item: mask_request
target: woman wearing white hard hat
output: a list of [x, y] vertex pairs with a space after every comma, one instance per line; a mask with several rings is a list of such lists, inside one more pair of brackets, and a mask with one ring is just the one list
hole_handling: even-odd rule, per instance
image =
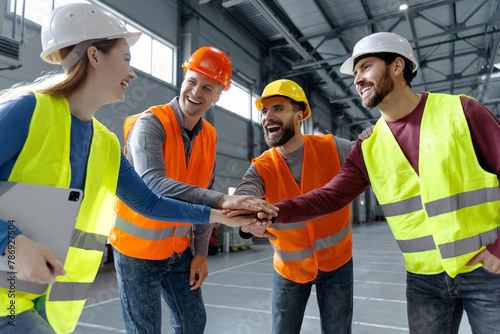
[[7, 213], [0, 213], [0, 253], [2, 257], [15, 251], [15, 292], [0, 285], [0, 333], [68, 333], [73, 332], [81, 313], [89, 290], [100, 264], [107, 236], [112, 223], [114, 193], [136, 211], [155, 219], [203, 224], [216, 221], [235, 226], [256, 221], [250, 218], [232, 220], [215, 209], [156, 196], [145, 185], [121, 152], [116, 136], [92, 116], [102, 105], [124, 100], [125, 89], [136, 76], [130, 66], [130, 47], [140, 38], [140, 33], [130, 33], [118, 19], [98, 6], [89, 4], [69, 4], [55, 9], [42, 29], [42, 59], [50, 63], [62, 64], [65, 72], [40, 78], [31, 84], [10, 89], [0, 93], [0, 180], [62, 187], [81, 188], [84, 194], [73, 236], [74, 241], [69, 249], [64, 266], [49, 248], [27, 238], [16, 227], [14, 235], [7, 222]]

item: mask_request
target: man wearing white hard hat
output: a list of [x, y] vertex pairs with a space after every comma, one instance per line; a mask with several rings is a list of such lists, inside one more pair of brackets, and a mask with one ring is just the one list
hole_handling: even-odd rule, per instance
[[284, 200], [275, 205], [281, 210], [274, 223], [288, 223], [307, 220], [338, 210], [349, 203], [368, 187], [372, 187], [404, 256], [407, 273], [407, 308], [410, 333], [458, 333], [463, 311], [467, 313], [473, 332], [479, 334], [500, 333], [500, 197], [499, 181], [500, 171], [500, 121], [480, 103], [467, 96], [411, 92], [411, 81], [415, 77], [418, 66], [412, 47], [406, 39], [393, 33], [382, 32], [367, 36], [356, 44], [352, 56], [340, 68], [341, 73], [354, 75], [354, 83], [365, 107], [380, 109], [381, 116], [369, 138], [357, 142], [338, 174], [324, 187], [290, 200]]

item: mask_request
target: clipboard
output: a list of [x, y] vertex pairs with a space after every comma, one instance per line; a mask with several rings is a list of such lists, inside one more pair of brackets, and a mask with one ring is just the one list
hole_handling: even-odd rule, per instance
[[[71, 241], [74, 228], [83, 196], [82, 190], [78, 189], [47, 186], [41, 185], [0, 181], [0, 218], [9, 223], [7, 232], [15, 226], [21, 230], [24, 236], [44, 245], [53, 251], [64, 264]], [[40, 284], [12, 279], [15, 275], [15, 244], [8, 243], [13, 246], [13, 255], [9, 260], [9, 254], [0, 257], [0, 287], [10, 289], [14, 286], [17, 291], [21, 291], [38, 294], [43, 293], [47, 288], [48, 284]]]

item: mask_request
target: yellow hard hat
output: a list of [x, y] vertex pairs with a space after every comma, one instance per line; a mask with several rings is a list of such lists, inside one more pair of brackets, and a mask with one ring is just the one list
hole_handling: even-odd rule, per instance
[[263, 92], [261, 97], [256, 100], [256, 106], [259, 111], [263, 105], [263, 101], [267, 98], [274, 96], [283, 96], [291, 99], [296, 102], [304, 102], [306, 107], [304, 111], [304, 120], [308, 118], [311, 114], [311, 110], [303, 89], [295, 82], [291, 80], [283, 79], [279, 79], [268, 84], [265, 88]]

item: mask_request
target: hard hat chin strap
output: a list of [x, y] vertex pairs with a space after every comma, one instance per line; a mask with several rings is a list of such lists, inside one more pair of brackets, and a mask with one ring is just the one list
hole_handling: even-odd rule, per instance
[[94, 43], [105, 39], [90, 39], [92, 40], [87, 40], [79, 43], [75, 45], [75, 46], [62, 61], [61, 64], [66, 74], [79, 60], [80, 60], [85, 53], [88, 48], [89, 47]]

